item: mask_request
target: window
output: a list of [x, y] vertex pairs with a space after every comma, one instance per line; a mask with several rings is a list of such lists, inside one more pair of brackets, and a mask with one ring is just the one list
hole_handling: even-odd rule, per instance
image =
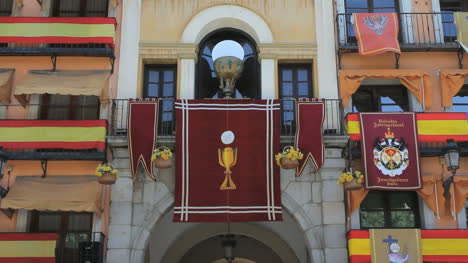
[[56, 259], [57, 263], [76, 263], [80, 262], [79, 249], [79, 243], [90, 241], [92, 237], [92, 225], [93, 213], [60, 212], [51, 212], [35, 211], [32, 212], [30, 231], [32, 232], [49, 233], [59, 233], [59, 238], [56, 249]]
[[447, 42], [454, 42], [457, 37], [457, 32], [456, 27], [454, 23], [454, 19], [453, 12], [459, 12], [468, 11], [468, 1], [464, 0], [440, 0], [440, 9], [442, 13], [441, 18], [442, 16], [442, 20], [444, 35], [444, 40]]
[[408, 192], [401, 191], [397, 192], [385, 191], [370, 191], [360, 206], [360, 221], [361, 229], [376, 228], [416, 228], [420, 226], [418, 200], [417, 193], [412, 191]]
[[346, 13], [381, 13], [398, 12], [398, 0], [346, 0], [345, 5], [346, 9]]
[[10, 16], [12, 12], [13, 4], [13, 0], [1, 0], [0, 3], [0, 16]]
[[452, 105], [453, 103], [452, 110], [455, 112], [468, 112], [468, 85], [464, 85], [462, 89], [452, 98]]
[[108, 11], [108, 0], [55, 0], [53, 8], [53, 16], [58, 17], [107, 17]]
[[312, 69], [311, 64], [279, 64], [279, 89], [281, 102], [282, 130], [282, 134], [288, 134], [288, 131], [293, 131], [295, 127], [295, 108], [293, 98], [313, 98]]
[[260, 98], [260, 69], [257, 54], [255, 41], [251, 37], [239, 30], [228, 28], [224, 28], [213, 32], [203, 39], [199, 47], [199, 53], [196, 76], [196, 98], [204, 99], [205, 98], [218, 98], [220, 95], [219, 88], [220, 82], [214, 70], [214, 63], [211, 52], [218, 43], [224, 40], [232, 40], [238, 43], [243, 47], [244, 53], [244, 68], [240, 76], [235, 85], [235, 93], [232, 98], [249, 98], [256, 99]]
[[160, 105], [159, 134], [172, 134], [175, 128], [174, 115], [174, 100], [176, 96], [177, 65], [145, 65], [144, 86], [144, 98], [158, 98], [162, 99]]
[[99, 119], [99, 99], [95, 96], [81, 96], [59, 95], [54, 95], [44, 94], [41, 98], [42, 100], [40, 114], [40, 119], [45, 120], [95, 120]]
[[365, 85], [367, 86], [362, 86], [352, 95], [353, 112], [394, 112], [409, 111], [409, 104], [407, 90], [404, 86], [398, 85], [385, 85], [371, 86]]
[[399, 8], [398, 4], [398, 0], [346, 0], [345, 5], [346, 15], [346, 19], [348, 43], [357, 43], [355, 36], [356, 36], [354, 30], [354, 26], [351, 22], [351, 13], [385, 13], [398, 12]]

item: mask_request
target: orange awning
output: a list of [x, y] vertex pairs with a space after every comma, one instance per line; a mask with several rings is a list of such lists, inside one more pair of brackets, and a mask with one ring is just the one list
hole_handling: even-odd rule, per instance
[[103, 103], [108, 99], [108, 79], [110, 75], [109, 71], [104, 70], [78, 71], [73, 70], [47, 71], [33, 70], [35, 71], [30, 71], [26, 78], [15, 87], [15, 95], [21, 103], [25, 103], [25, 95], [36, 94], [55, 94], [80, 96], [78, 95], [98, 96]]
[[15, 181], [6, 197], [0, 201], [0, 208], [35, 210], [66, 211], [83, 211], [101, 213], [101, 190], [102, 186], [97, 182], [97, 176], [49, 176], [45, 178], [38, 176], [18, 176]]
[[462, 88], [464, 84], [465, 78], [468, 77], [468, 70], [464, 69], [444, 69], [446, 70], [441, 70], [440, 75], [441, 86], [442, 104], [443, 107], [448, 107], [452, 106], [452, 99]]
[[419, 70], [396, 69], [394, 70], [340, 70], [339, 74], [340, 86], [340, 95], [344, 106], [348, 107], [350, 98], [358, 89], [364, 79], [399, 79], [402, 85], [403, 85], [415, 95], [419, 102], [429, 109], [432, 105], [431, 88], [430, 77], [426, 72]]
[[0, 69], [0, 102], [3, 104], [9, 104], [10, 102], [11, 93], [12, 85], [12, 77], [15, 70], [13, 69]]

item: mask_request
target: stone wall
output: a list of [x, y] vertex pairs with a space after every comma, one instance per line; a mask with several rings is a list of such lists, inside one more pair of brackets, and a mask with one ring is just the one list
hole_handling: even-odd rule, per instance
[[[295, 177], [293, 171], [281, 170], [281, 185], [284, 213], [288, 213], [303, 234], [302, 239], [307, 251], [306, 256], [298, 256], [301, 262], [327, 263], [334, 263], [347, 262], [344, 195], [342, 187], [336, 184], [336, 180], [346, 165], [342, 155], [342, 149], [347, 139], [335, 136], [332, 141], [333, 145], [327, 144], [333, 147], [327, 147], [325, 153], [326, 157], [324, 166], [318, 173], [314, 173], [309, 166], [301, 177]], [[173, 194], [175, 186], [174, 169], [160, 170], [158, 176], [159, 180], [155, 182], [145, 176], [140, 172], [134, 184], [131, 178], [127, 144], [125, 139], [109, 139], [109, 144], [112, 148], [114, 157], [113, 164], [120, 172], [121, 178], [112, 186], [111, 207], [107, 262], [118, 263], [141, 263], [145, 262], [146, 249], [151, 238], [160, 238], [169, 241], [163, 234], [153, 233], [154, 237], [150, 237], [152, 230], [166, 214], [172, 213], [174, 199]], [[181, 233], [188, 230], [188, 226], [183, 226], [174, 224], [173, 238], [177, 238], [176, 233]], [[171, 244], [167, 244], [165, 248], [152, 245], [151, 251], [160, 249], [161, 254], [165, 253]], [[275, 227], [269, 227], [270, 231], [275, 232]], [[291, 243], [285, 236], [284, 241]], [[279, 237], [282, 233], [276, 233]]]

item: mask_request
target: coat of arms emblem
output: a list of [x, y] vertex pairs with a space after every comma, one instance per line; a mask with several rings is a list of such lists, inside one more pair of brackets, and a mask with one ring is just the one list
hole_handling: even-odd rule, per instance
[[382, 35], [388, 22], [388, 19], [386, 15], [370, 15], [372, 16], [368, 16], [364, 17], [364, 21], [367, 27], [374, 31], [376, 34], [381, 35]]
[[402, 174], [404, 170], [408, 167], [409, 163], [409, 155], [406, 142], [403, 138], [395, 138], [395, 134], [388, 128], [384, 134], [385, 138], [381, 138], [379, 137], [375, 140], [373, 153], [374, 157], [374, 164], [382, 173], [391, 177], [394, 177]]

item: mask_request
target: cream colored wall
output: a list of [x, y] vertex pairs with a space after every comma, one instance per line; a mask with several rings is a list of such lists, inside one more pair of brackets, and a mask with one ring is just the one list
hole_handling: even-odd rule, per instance
[[140, 41], [144, 41], [165, 42], [175, 42], [179, 41], [186, 26], [194, 15], [207, 8], [218, 5], [236, 5], [244, 7], [254, 12], [263, 18], [272, 31], [276, 42], [315, 42], [315, 30], [314, 7], [313, 0], [204, 0], [179, 0], [175, 1], [157, 0], [142, 0]]

